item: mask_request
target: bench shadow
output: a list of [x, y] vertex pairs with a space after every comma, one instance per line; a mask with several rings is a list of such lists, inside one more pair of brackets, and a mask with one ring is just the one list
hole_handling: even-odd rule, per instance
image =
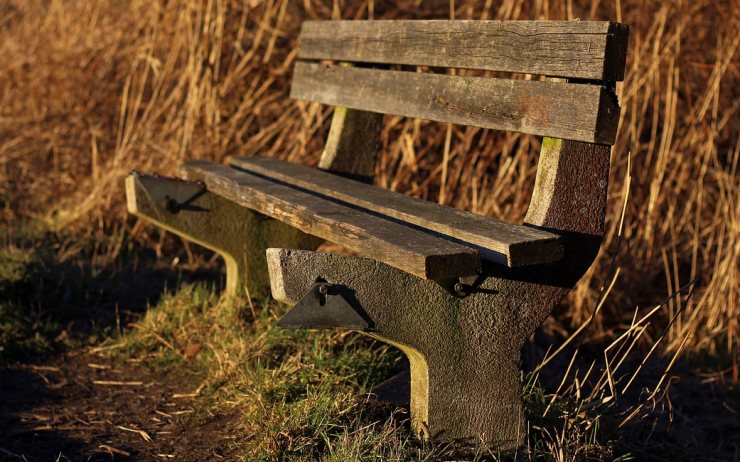
[[[32, 367], [8, 366], [0, 369], [0, 394], [3, 398], [0, 402], [0, 460], [17, 460], [21, 461], [82, 460], [96, 461], [111, 460], [111, 454], [104, 451], [91, 454], [84, 448], [91, 442], [83, 437], [71, 435], [63, 431], [57, 430], [50, 424], [53, 416], [46, 412], [46, 408], [63, 399], [59, 390], [66, 384], [62, 382], [47, 382], [49, 373], [35, 372]], [[118, 455], [117, 460], [136, 460]], [[81, 453], [86, 453], [84, 460]], [[84, 419], [84, 415], [78, 417]]]
[[139, 460], [135, 449], [129, 457], [90, 447], [91, 441], [98, 441], [106, 435], [77, 435], [49, 425], [44, 419], [45, 410], [70, 399], [70, 388], [80, 393], [78, 401], [84, 405], [86, 386], [55, 366], [63, 364], [81, 347], [120, 333], [132, 322], [141, 317], [149, 307], [157, 305], [164, 295], [178, 289], [182, 284], [203, 283], [216, 288], [223, 288], [224, 278], [220, 264], [192, 269], [164, 265], [151, 249], [137, 247], [108, 264], [94, 265], [94, 258], [83, 250], [69, 258], [61, 259], [57, 244], [42, 241], [21, 247], [0, 247], [0, 363], [0, 460], [40, 460]]
[[[735, 412], [740, 408], [740, 399], [731, 382], [713, 381], [697, 376], [691, 360], [681, 358], [675, 363], [670, 380], [670, 400], [655, 403], [655, 408], [647, 409], [627, 424], [620, 427], [622, 421], [645, 397], [646, 390], [653, 390], [671, 359], [663, 358], [646, 363], [643, 370], [634, 383], [634, 392], [620, 397], [620, 401], [608, 414], [599, 416], [598, 441], [613, 441], [615, 456], [630, 454], [638, 460], [660, 460], [667, 455], [678, 460], [731, 460], [739, 449], [734, 437], [740, 433], [740, 423]], [[410, 375], [408, 361], [404, 360], [385, 376], [373, 384], [369, 392], [361, 396], [368, 421], [385, 421], [392, 418], [402, 409], [404, 418], [408, 418], [410, 395]], [[522, 354], [522, 368], [525, 373], [533, 371], [548, 352], [560, 346], [564, 340], [540, 329], [525, 345]], [[482, 456], [474, 440], [455, 440], [444, 455], [462, 460], [529, 460], [526, 451]], [[539, 383], [544, 393], [555, 393], [559, 387], [574, 351], [567, 349], [538, 373]], [[591, 363], [601, 359], [608, 342], [600, 344], [591, 343], [579, 345], [579, 358], [571, 365], [572, 369], [587, 370]], [[530, 402], [524, 406], [531, 425], [562, 430], [564, 416], [542, 418], [543, 407], [536, 402]], [[636, 370], [643, 359], [643, 355], [633, 355], [624, 366], [625, 370]], [[584, 382], [582, 392], [587, 395], [590, 391], [588, 383]], [[410, 422], [404, 422], [404, 428], [411, 434]]]
[[107, 264], [97, 265], [90, 262], [95, 259], [83, 253], [64, 260], [60, 259], [57, 252], [42, 248], [32, 250], [4, 249], [0, 265], [0, 315], [7, 323], [0, 338], [0, 364], [35, 360], [51, 354], [63, 353], [75, 341], [90, 341], [121, 332], [131, 322], [137, 319], [150, 307], [157, 305], [163, 296], [176, 290], [184, 284], [202, 283], [217, 289], [223, 289], [225, 279], [220, 264], [200, 265], [192, 269], [166, 264], [149, 248], [137, 248]]

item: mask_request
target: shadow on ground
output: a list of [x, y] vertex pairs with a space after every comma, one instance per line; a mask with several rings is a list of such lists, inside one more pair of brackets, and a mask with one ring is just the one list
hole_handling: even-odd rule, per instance
[[[600, 439], [613, 441], [618, 454], [630, 454], [629, 460], [664, 461], [685, 460], [708, 461], [740, 461], [740, 394], [732, 367], [726, 367], [728, 358], [705, 358], [701, 360], [680, 357], [665, 375], [672, 357], [655, 356], [644, 363], [644, 353], [637, 352], [625, 361], [623, 371], [634, 371], [643, 366], [632, 387], [632, 392], [621, 396], [613, 411], [600, 420]], [[585, 370], [603, 360], [604, 350], [611, 339], [607, 338], [605, 343], [588, 343], [572, 345], [539, 372], [538, 376], [541, 386], [551, 394], [562, 387], [564, 374], [577, 370]], [[523, 369], [531, 372], [550, 351], [557, 349], [563, 342], [563, 338], [539, 330], [523, 350]], [[553, 427], [552, 423], [541, 417], [541, 409], [530, 409], [528, 419], [531, 423], [546, 427]], [[666, 394], [661, 393], [652, 400], [647, 399], [660, 381], [668, 382]], [[637, 405], [644, 402], [648, 404], [637, 415], [631, 415]], [[582, 392], [586, 397], [591, 391], [588, 383], [582, 383]], [[569, 364], [577, 346], [578, 350], [577, 360]], [[622, 375], [613, 379], [624, 383]]]
[[0, 394], [3, 398], [0, 408], [0, 460], [52, 461], [155, 460], [202, 460], [233, 459], [238, 437], [234, 430], [235, 415], [212, 414], [201, 408], [193, 393], [199, 385], [201, 377], [185, 369], [162, 376], [154, 374], [137, 365], [106, 363], [93, 355], [81, 354], [54, 358], [43, 363], [8, 366], [0, 371]]
[[55, 235], [48, 234], [33, 242], [21, 242], [20, 246], [8, 245], [0, 249], [0, 364], [22, 361], [32, 361], [34, 357], [56, 353], [93, 343], [107, 336], [122, 332], [128, 324], [142, 315], [148, 307], [156, 305], [166, 292], [175, 290], [183, 284], [198, 282], [214, 287], [222, 287], [224, 280], [219, 265], [211, 259], [210, 264], [193, 265], [192, 269], [182, 265], [166, 265], [148, 248], [132, 248], [113, 259], [99, 264], [92, 263], [97, 259], [93, 251], [65, 242]]
[[45, 235], [37, 240], [5, 245], [0, 251], [0, 461], [101, 460], [212, 460], [232, 454], [233, 416], [213, 415], [197, 407], [192, 394], [203, 380], [185, 367], [162, 376], [134, 363], [115, 364], [94, 354], [93, 345], [124, 330], [150, 307], [156, 305], [163, 294], [185, 283], [201, 282], [214, 287], [222, 287], [223, 277], [217, 265], [202, 265], [191, 271], [164, 266], [150, 249], [135, 249], [105, 265], [94, 265], [90, 250], [65, 248], [66, 243], [53, 235]]

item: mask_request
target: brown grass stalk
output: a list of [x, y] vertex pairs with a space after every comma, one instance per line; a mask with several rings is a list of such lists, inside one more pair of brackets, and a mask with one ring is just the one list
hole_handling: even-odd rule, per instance
[[[223, 162], [233, 155], [270, 155], [315, 166], [328, 128], [330, 109], [287, 99], [298, 29], [303, 20], [317, 18], [448, 18], [450, 6], [443, 2], [289, 1], [182, 0], [117, 2], [17, 0], [0, 2], [0, 52], [0, 193], [4, 224], [39, 216], [53, 227], [100, 240], [100, 261], [116, 259], [126, 239], [154, 247], [159, 234], [126, 216], [122, 178], [132, 169], [171, 175], [183, 159], [196, 158]], [[608, 224], [603, 249], [595, 265], [572, 294], [557, 321], [571, 331], [589, 319], [589, 338], [603, 338], [620, 325], [633, 324], [631, 306], [651, 306], [689, 281], [701, 277], [692, 300], [671, 300], [666, 319], [679, 312], [660, 351], [669, 358], [681, 348], [691, 354], [730, 355], [737, 351], [740, 310], [737, 269], [740, 252], [740, 190], [737, 167], [740, 150], [739, 20], [731, 2], [608, 2], [577, 0], [567, 2], [510, 0], [501, 2], [458, 0], [451, 11], [459, 19], [522, 19], [543, 18], [620, 19], [632, 26], [626, 79], [618, 88], [622, 110], [618, 139], [613, 151]], [[532, 189], [540, 140], [536, 137], [387, 117], [376, 178], [378, 185], [486, 215], [517, 221], [523, 219]], [[592, 312], [609, 280], [614, 261], [621, 270], [620, 277], [596, 314]], [[640, 332], [639, 348], [650, 348], [657, 340]]]

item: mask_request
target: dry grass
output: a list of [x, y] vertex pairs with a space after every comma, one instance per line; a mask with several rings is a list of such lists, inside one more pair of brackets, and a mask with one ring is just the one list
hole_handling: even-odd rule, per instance
[[[100, 262], [113, 261], [131, 241], [160, 250], [162, 234], [126, 216], [122, 178], [131, 168], [170, 175], [184, 158], [224, 161], [233, 155], [265, 154], [315, 165], [327, 132], [330, 108], [287, 100], [296, 37], [301, 21], [314, 18], [409, 18], [508, 19], [615, 19], [631, 25], [627, 78], [618, 88], [622, 110], [618, 140], [613, 150], [608, 226], [600, 257], [546, 330], [564, 336], [583, 326], [573, 341], [609, 345], [597, 367], [579, 367], [579, 360], [565, 361], [559, 394], [583, 401], [581, 386], [590, 379], [589, 402], [619, 400], [644, 364], [625, 360], [630, 352], [671, 363], [680, 351], [722, 366], [719, 379], [737, 381], [740, 307], [738, 264], [740, 252], [740, 116], [740, 59], [740, 10], [735, 2], [552, 0], [455, 1], [413, 1], [212, 0], [128, 1], [0, 0], [0, 50], [4, 58], [0, 70], [0, 202], [8, 231], [20, 220], [41, 219], [50, 227], [98, 241], [94, 257]], [[540, 140], [534, 137], [387, 116], [376, 182], [385, 187], [488, 215], [515, 221], [523, 219], [531, 192]], [[663, 397], [671, 376], [658, 376], [639, 405], [621, 417], [630, 420]], [[552, 441], [554, 455], [565, 445], [556, 435]], [[545, 399], [545, 414], [553, 411]]]
[[[84, 2], [25, 0], [0, 3], [3, 63], [0, 67], [0, 155], [5, 221], [38, 215], [56, 227], [74, 229], [101, 237], [107, 257], [116, 257], [123, 232], [145, 240], [151, 231], [125, 219], [122, 178], [132, 168], [170, 174], [184, 158], [226, 159], [230, 156], [260, 153], [315, 164], [326, 132], [330, 109], [286, 99], [297, 29], [305, 18], [365, 18], [370, 7], [376, 18], [444, 18], [450, 15], [448, 2], [402, 2], [392, 5], [369, 2], [259, 1]], [[740, 237], [737, 165], [740, 148], [738, 80], [738, 12], [734, 2], [623, 2], [619, 11], [609, 1], [505, 1], [500, 4], [458, 1], [454, 12], [457, 18], [611, 18], [631, 24], [627, 79], [619, 89], [623, 109], [618, 142], [614, 148], [608, 232], [600, 259], [572, 295], [560, 320], [575, 327], [589, 317], [613, 262], [623, 269], [592, 331], [609, 336], [613, 326], [630, 320], [633, 306], [652, 305], [691, 280], [699, 279], [695, 296], [685, 303], [670, 301], [668, 316], [681, 312], [669, 330], [666, 351], [675, 351], [688, 333], [688, 351], [727, 354], [736, 349], [738, 309], [737, 272]], [[389, 116], [383, 136], [383, 152], [376, 181], [383, 186], [488, 215], [515, 220], [523, 218], [531, 191], [539, 144], [538, 138], [465, 127], [451, 127], [449, 155], [443, 155], [447, 126]]]

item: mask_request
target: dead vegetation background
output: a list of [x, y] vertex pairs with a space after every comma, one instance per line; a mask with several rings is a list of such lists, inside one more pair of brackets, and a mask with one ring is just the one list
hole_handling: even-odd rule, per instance
[[[301, 22], [307, 19], [395, 19], [609, 19], [628, 23], [631, 29], [626, 81], [618, 86], [622, 110], [618, 140], [613, 149], [608, 231], [597, 262], [547, 328], [564, 335], [586, 324], [586, 341], [608, 341], [628, 331], [622, 345], [670, 360], [678, 351], [715, 366], [712, 380], [738, 383], [738, 351], [740, 224], [740, 118], [739, 60], [740, 10], [736, 1], [564, 0], [441, 1], [305, 0], [138, 0], [126, 1], [0, 0], [0, 201], [3, 223], [8, 231], [27, 219], [43, 221], [50, 229], [94, 242], [93, 261], [105, 266], [133, 246], [162, 250], [162, 233], [125, 215], [123, 177], [132, 169], [171, 175], [183, 159], [194, 158], [226, 162], [230, 156], [260, 154], [316, 165], [330, 121], [331, 109], [287, 99], [296, 39]], [[540, 140], [534, 137], [387, 116], [376, 182], [384, 187], [514, 222], [523, 219], [534, 179]], [[643, 315], [659, 305], [659, 326]]]
[[[131, 168], [171, 175], [182, 160], [192, 158], [226, 161], [231, 155], [271, 155], [309, 164], [317, 163], [330, 118], [330, 108], [290, 101], [287, 96], [297, 34], [302, 20], [336, 18], [393, 18], [524, 19], [615, 19], [631, 25], [627, 78], [619, 87], [622, 114], [618, 141], [613, 150], [608, 232], [600, 259], [570, 298], [559, 320], [566, 326], [578, 325], [590, 316], [614, 261], [622, 269], [591, 332], [607, 336], [613, 327], [632, 318], [634, 307], [656, 304], [690, 281], [697, 281], [694, 295], [683, 305], [679, 298], [670, 301], [669, 317], [678, 314], [668, 333], [667, 351], [675, 350], [688, 335], [687, 350], [712, 355], [732, 354], [738, 344], [738, 257], [740, 253], [740, 205], [737, 167], [740, 150], [739, 9], [734, 1], [588, 1], [508, 0], [496, 2], [449, 1], [229, 1], [101, 1], [25, 0], [0, 2], [2, 64], [0, 68], [0, 188], [6, 224], [27, 217], [41, 218], [56, 229], [73, 230], [100, 241], [97, 258], [115, 259], [126, 235], [147, 244], [157, 244], [157, 232], [126, 217], [122, 178]], [[535, 137], [464, 127], [387, 117], [377, 181], [382, 186], [498, 218], [521, 220], [526, 210], [536, 167], [539, 140]]]

